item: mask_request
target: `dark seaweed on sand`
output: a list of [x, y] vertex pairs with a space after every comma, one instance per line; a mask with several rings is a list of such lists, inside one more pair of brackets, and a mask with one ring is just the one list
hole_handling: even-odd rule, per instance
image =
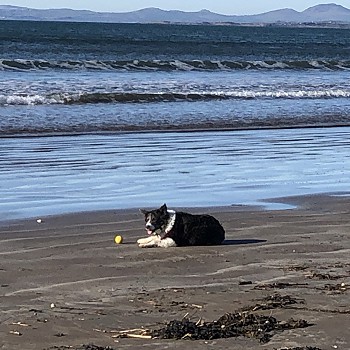
[[283, 331], [288, 329], [303, 328], [310, 326], [308, 322], [304, 320], [290, 320], [286, 322], [280, 322], [275, 318], [271, 316], [258, 315], [250, 313], [227, 313], [215, 321], [211, 322], [197, 323], [193, 322], [186, 318], [179, 320], [170, 321], [165, 327], [151, 331], [152, 338], [173, 339], [189, 339], [196, 340], [200, 339], [205, 340], [224, 338], [237, 337], [241, 336], [258, 339], [262, 343], [268, 342], [274, 334], [279, 331]]
[[307, 346], [305, 347], [301, 347], [285, 348], [279, 350], [323, 350], [317, 347]]
[[293, 287], [306, 287], [309, 285], [306, 283], [298, 283], [280, 282], [274, 282], [276, 283], [261, 284], [254, 287], [254, 289], [262, 290], [273, 289], [283, 289]]
[[344, 283], [340, 283], [338, 284], [326, 284], [324, 287], [325, 290], [327, 290], [335, 292], [344, 292], [350, 289], [349, 285], [345, 285]]
[[349, 276], [345, 275], [334, 275], [327, 273], [323, 273], [313, 272], [313, 273], [307, 276], [307, 278], [311, 279], [328, 280], [335, 280], [345, 278]]
[[51, 347], [45, 350], [68, 350], [66, 349], [73, 350], [114, 350], [114, 348], [108, 346], [106, 347], [99, 346], [92, 344], [86, 344], [88, 345], [83, 345], [75, 347], [69, 346], [57, 346]]
[[295, 298], [289, 295], [285, 295], [283, 296], [278, 293], [269, 296], [265, 298], [261, 299], [261, 302], [256, 304], [256, 305], [243, 308], [243, 311], [269, 310], [271, 309], [282, 308], [287, 308], [292, 305], [299, 304], [304, 304], [304, 300], [302, 299]]

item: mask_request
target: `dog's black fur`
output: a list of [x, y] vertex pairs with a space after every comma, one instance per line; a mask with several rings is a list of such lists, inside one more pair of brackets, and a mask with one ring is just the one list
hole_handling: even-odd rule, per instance
[[225, 233], [224, 229], [217, 219], [210, 215], [195, 215], [183, 212], [176, 212], [176, 216], [174, 224], [169, 232], [165, 233], [165, 229], [169, 221], [170, 215], [166, 205], [166, 203], [158, 209], [149, 211], [145, 210], [140, 210], [145, 216], [146, 228], [150, 234], [159, 234], [162, 240], [166, 238], [170, 238], [174, 240], [177, 246], [213, 245], [219, 245], [225, 240]]

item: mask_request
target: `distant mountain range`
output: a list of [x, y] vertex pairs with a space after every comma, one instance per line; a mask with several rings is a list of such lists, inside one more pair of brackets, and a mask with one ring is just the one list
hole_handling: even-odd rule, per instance
[[59, 9], [36, 9], [5, 5], [0, 5], [0, 19], [5, 20], [24, 20], [47, 21], [99, 22], [116, 23], [177, 23], [188, 24], [211, 23], [218, 24], [222, 23], [253, 24], [265, 24], [282, 22], [285, 23], [320, 23], [325, 22], [350, 23], [350, 9], [333, 3], [329, 4], [316, 5], [300, 12], [287, 8], [254, 15], [224, 15], [211, 12], [207, 10], [203, 10], [196, 12], [187, 12], [175, 10], [166, 11], [158, 8], [147, 8], [136, 11], [121, 13], [96, 12], [85, 10]]

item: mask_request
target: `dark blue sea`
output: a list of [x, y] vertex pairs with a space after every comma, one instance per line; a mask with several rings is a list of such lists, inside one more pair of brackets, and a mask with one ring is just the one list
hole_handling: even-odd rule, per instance
[[324, 28], [254, 27], [197, 25], [71, 23], [0, 21], [0, 220], [88, 210], [157, 206], [165, 202], [170, 206], [203, 206], [241, 204], [264, 204], [264, 199], [290, 195], [347, 191], [350, 187], [350, 29]]

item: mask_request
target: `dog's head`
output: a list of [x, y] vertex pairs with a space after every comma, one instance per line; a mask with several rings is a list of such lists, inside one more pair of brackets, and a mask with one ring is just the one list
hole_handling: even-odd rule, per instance
[[169, 212], [168, 214], [166, 203], [159, 208], [151, 211], [140, 209], [141, 213], [143, 213], [145, 217], [145, 228], [147, 232], [149, 235], [154, 234], [156, 234], [164, 230], [165, 227], [169, 218]]

